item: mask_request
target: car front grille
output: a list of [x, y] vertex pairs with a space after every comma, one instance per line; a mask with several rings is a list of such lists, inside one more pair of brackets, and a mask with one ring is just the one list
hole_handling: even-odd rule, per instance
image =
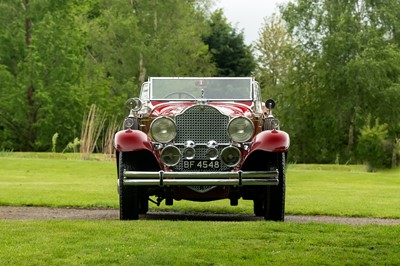
[[188, 140], [192, 140], [197, 144], [201, 143], [206, 144], [210, 140], [214, 140], [218, 143], [229, 143], [229, 137], [227, 133], [227, 127], [229, 120], [229, 116], [222, 114], [219, 110], [212, 106], [206, 105], [195, 105], [187, 109], [181, 114], [176, 116], [177, 131], [177, 135], [175, 139], [175, 143], [184, 143]]
[[[226, 115], [222, 114], [219, 110], [214, 107], [209, 105], [199, 104], [188, 108], [182, 113], [176, 116], [175, 118], [177, 129], [177, 134], [175, 140], [175, 144], [182, 152], [185, 147], [184, 144], [189, 140], [194, 142], [196, 146], [195, 147], [196, 155], [194, 160], [208, 160], [205, 154], [207, 149], [207, 143], [211, 140], [216, 141], [218, 145], [217, 148], [219, 152], [230, 143], [230, 139], [227, 133], [227, 126], [230, 118]], [[188, 170], [183, 168], [183, 162], [182, 161], [174, 167], [174, 170], [179, 171]], [[228, 171], [230, 168], [224, 165], [218, 171]], [[201, 171], [213, 171], [213, 169], [205, 169]]]

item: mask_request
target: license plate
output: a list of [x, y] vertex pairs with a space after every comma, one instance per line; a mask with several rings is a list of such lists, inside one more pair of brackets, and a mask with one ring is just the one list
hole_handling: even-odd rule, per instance
[[184, 160], [183, 163], [183, 168], [186, 170], [216, 170], [220, 169], [221, 165], [221, 162], [218, 160]]

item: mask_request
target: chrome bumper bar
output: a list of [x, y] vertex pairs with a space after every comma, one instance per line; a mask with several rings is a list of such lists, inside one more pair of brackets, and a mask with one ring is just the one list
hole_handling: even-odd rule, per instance
[[257, 171], [245, 172], [241, 171], [233, 172], [166, 172], [162, 171], [156, 172], [126, 171], [123, 172], [124, 177], [123, 184], [129, 186], [164, 186], [193, 185], [230, 185], [234, 186], [253, 185], [279, 185], [279, 180], [278, 178], [279, 174], [278, 170], [274, 171]]

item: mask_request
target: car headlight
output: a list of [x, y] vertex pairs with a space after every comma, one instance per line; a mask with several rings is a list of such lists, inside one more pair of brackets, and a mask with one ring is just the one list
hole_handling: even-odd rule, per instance
[[150, 132], [153, 139], [159, 142], [165, 143], [169, 142], [175, 138], [176, 134], [176, 127], [175, 123], [171, 118], [167, 117], [159, 117], [152, 122], [150, 126]]
[[273, 117], [269, 117], [265, 120], [264, 125], [264, 130], [279, 130], [280, 127], [279, 120]]
[[176, 147], [171, 145], [169, 145], [162, 150], [160, 156], [161, 160], [165, 165], [169, 166], [173, 166], [179, 163], [181, 156], [180, 150]]
[[230, 167], [234, 167], [240, 162], [241, 158], [241, 154], [240, 150], [236, 147], [232, 146], [227, 146], [229, 147], [225, 147], [221, 152], [221, 155], [220, 155], [222, 162], [226, 165]]
[[129, 109], [136, 112], [137, 111], [139, 111], [142, 107], [142, 103], [140, 99], [138, 98], [131, 98], [127, 100], [126, 104]]
[[228, 127], [228, 133], [231, 139], [236, 142], [245, 142], [249, 140], [253, 136], [254, 132], [254, 126], [251, 120], [245, 117], [235, 117], [229, 122]]
[[135, 121], [133, 117], [127, 117], [124, 121], [124, 129], [128, 129], [132, 128], [133, 125], [134, 127]]

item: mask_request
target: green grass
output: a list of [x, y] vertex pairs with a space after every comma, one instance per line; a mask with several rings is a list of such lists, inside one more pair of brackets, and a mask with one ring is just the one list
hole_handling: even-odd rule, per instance
[[[400, 247], [398, 243], [400, 236], [400, 225], [384, 226], [373, 225], [361, 226], [309, 223], [239, 222], [167, 221], [144, 220], [127, 222], [109, 221], [0, 221], [0, 265], [286, 265], [400, 265]], [[108, 207], [118, 207], [115, 161], [103, 161], [101, 156], [94, 156], [95, 160], [79, 160], [79, 156], [71, 154], [0, 153], [0, 205]], [[400, 218], [399, 169], [368, 174], [362, 166], [318, 165], [289, 165], [287, 175], [287, 214], [312, 214], [383, 217]], [[231, 212], [252, 213], [252, 202], [240, 201], [238, 207], [230, 207], [226, 200], [207, 203], [181, 201], [175, 203], [173, 207], [160, 206], [152, 209], [168, 209], [191, 212]]]
[[398, 240], [400, 236], [400, 226], [355, 226], [320, 224], [277, 223], [269, 222], [238, 222], [138, 221], [130, 222], [108, 221], [0, 221], [0, 262], [4, 265], [399, 265], [400, 261]]
[[52, 206], [77, 206], [88, 207], [93, 206], [112, 207], [116, 207], [118, 198], [117, 194], [115, 162], [109, 161], [87, 160], [51, 158], [28, 158], [0, 157], [0, 185], [1, 189], [0, 200], [0, 205]]
[[[115, 162], [102, 160], [100, 155], [96, 160], [80, 160], [77, 154], [33, 153], [0, 153], [0, 205], [49, 206], [108, 207], [118, 208], [118, 198], [116, 186], [116, 169]], [[363, 166], [325, 165], [289, 165], [287, 173], [287, 199], [286, 210], [287, 214], [318, 215], [400, 218], [400, 169], [371, 173], [367, 173]], [[252, 202], [240, 200], [238, 206], [232, 208], [227, 200], [220, 201], [203, 203], [184, 201], [176, 201], [172, 207], [163, 204], [159, 207], [151, 204], [152, 209], [174, 210], [188, 212], [247, 213], [252, 214]]]
[[390, 170], [373, 173], [367, 173], [363, 166], [346, 166], [296, 165], [291, 167], [288, 172], [287, 203], [287, 212], [294, 214], [309, 214], [370, 217], [400, 218], [400, 182], [400, 169]]

